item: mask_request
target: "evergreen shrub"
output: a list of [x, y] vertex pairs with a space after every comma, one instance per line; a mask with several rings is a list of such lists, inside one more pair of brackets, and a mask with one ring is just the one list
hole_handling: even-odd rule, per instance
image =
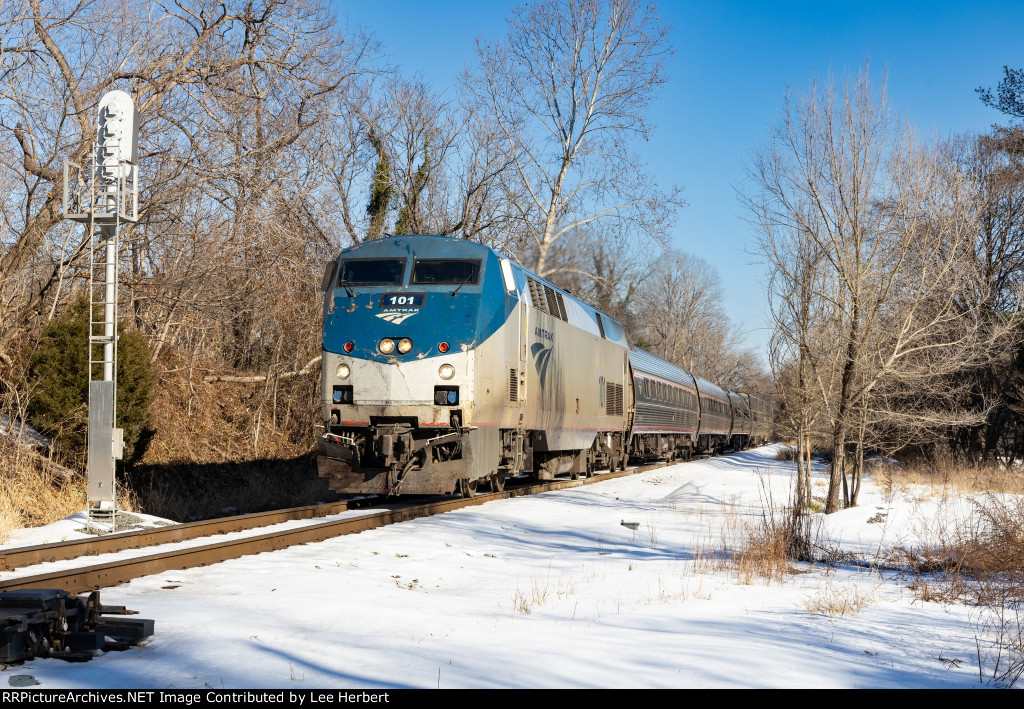
[[[27, 409], [29, 423], [52, 440], [62, 457], [70, 463], [84, 464], [87, 446], [88, 400], [88, 328], [89, 302], [83, 299], [74, 303], [64, 315], [53, 320], [44, 328], [38, 341], [29, 355], [29, 389], [31, 396]], [[124, 429], [124, 461], [134, 461], [141, 457], [145, 446], [139, 443], [151, 437], [150, 407], [155, 379], [154, 369], [149, 361], [150, 352], [141, 334], [119, 323], [117, 375], [117, 419], [114, 426]]]

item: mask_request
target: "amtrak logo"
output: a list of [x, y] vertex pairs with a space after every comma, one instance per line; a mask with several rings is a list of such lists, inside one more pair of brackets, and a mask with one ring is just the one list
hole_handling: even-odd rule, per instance
[[531, 345], [531, 352], [534, 359], [535, 367], [539, 375], [541, 388], [545, 386], [546, 377], [553, 347], [545, 347], [543, 343], [538, 342]]
[[377, 317], [383, 319], [393, 324], [400, 324], [417, 313], [419, 311], [412, 311], [410, 312], [387, 312], [375, 315]]

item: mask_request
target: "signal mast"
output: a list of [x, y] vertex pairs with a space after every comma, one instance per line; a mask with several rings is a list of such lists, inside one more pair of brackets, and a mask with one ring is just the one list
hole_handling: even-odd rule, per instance
[[95, 523], [108, 523], [110, 531], [116, 531], [116, 511], [115, 462], [123, 457], [123, 429], [117, 427], [117, 325], [119, 229], [122, 222], [138, 222], [137, 147], [139, 115], [130, 96], [125, 91], [115, 90], [104, 95], [99, 104], [95, 140], [91, 151], [81, 165], [68, 161], [64, 163], [62, 217], [85, 224], [90, 238], [89, 281], [88, 374], [89, 393], [87, 474], [88, 516], [90, 528]]

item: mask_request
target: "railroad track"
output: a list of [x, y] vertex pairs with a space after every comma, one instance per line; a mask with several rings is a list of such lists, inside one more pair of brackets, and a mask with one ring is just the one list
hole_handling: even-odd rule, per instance
[[[390, 502], [379, 511], [282, 530], [87, 566], [0, 580], [0, 592], [32, 588], [60, 589], [76, 594], [118, 585], [143, 576], [213, 564], [228, 560], [360, 532], [394, 523], [451, 511], [501, 499], [575, 487], [643, 472], [670, 465], [660, 462], [616, 472], [600, 473], [591, 478], [549, 481], [466, 498], [436, 498], [426, 502]], [[0, 568], [7, 570], [49, 562], [197, 539], [208, 536], [253, 530], [287, 521], [326, 517], [352, 509], [366, 501], [347, 502], [302, 507], [123, 533], [88, 539], [0, 551]]]
[[0, 571], [8, 571], [47, 562], [52, 562], [121, 551], [243, 531], [290, 521], [329, 516], [361, 506], [361, 500], [307, 506], [178, 524], [160, 528], [125, 532], [100, 536], [94, 539], [85, 539], [0, 550]]

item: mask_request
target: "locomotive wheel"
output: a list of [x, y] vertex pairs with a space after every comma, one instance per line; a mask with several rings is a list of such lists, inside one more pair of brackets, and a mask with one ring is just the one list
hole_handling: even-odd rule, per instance
[[471, 498], [475, 496], [477, 489], [477, 481], [470, 481], [467, 479], [462, 479], [459, 483], [459, 490], [463, 498]]
[[490, 477], [489, 482], [491, 492], [502, 492], [505, 487], [505, 476], [501, 473], [496, 473]]

